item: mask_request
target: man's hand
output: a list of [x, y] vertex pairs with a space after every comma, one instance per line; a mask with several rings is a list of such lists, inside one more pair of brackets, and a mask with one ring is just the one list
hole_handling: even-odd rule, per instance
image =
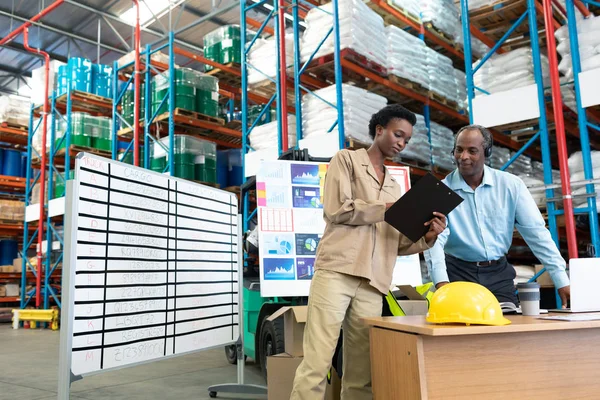
[[561, 299], [563, 309], [567, 308], [567, 303], [570, 298], [570, 285], [558, 289], [558, 293]]
[[442, 287], [443, 286], [447, 285], [450, 282], [440, 282], [436, 285], [436, 289], [438, 289]]
[[427, 243], [431, 243], [436, 240], [438, 235], [442, 233], [446, 227], [446, 216], [440, 213], [434, 212], [434, 218], [429, 221], [425, 223], [425, 226], [429, 226], [429, 231], [425, 234], [425, 238]]

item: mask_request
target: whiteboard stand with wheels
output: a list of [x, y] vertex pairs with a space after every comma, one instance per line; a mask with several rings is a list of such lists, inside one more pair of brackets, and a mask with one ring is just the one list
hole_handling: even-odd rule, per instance
[[[67, 182], [64, 256], [58, 399], [69, 400], [71, 383], [83, 377], [232, 344], [241, 342], [242, 311], [241, 225], [235, 194], [89, 154], [81, 153], [76, 158], [75, 179]], [[242, 362], [238, 363], [238, 384], [214, 387], [210, 393], [225, 392], [265, 395], [267, 389], [243, 384], [243, 353]]]

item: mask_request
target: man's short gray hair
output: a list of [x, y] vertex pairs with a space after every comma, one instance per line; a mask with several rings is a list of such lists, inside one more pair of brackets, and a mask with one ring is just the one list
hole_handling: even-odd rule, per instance
[[482, 135], [484, 140], [483, 143], [484, 150], [487, 150], [488, 148], [492, 148], [493, 144], [493, 136], [491, 132], [486, 128], [480, 125], [475, 124], [471, 124], [463, 127], [456, 133], [454, 143], [454, 147], [456, 147], [456, 143], [459, 136], [462, 132], [470, 130], [478, 130]]

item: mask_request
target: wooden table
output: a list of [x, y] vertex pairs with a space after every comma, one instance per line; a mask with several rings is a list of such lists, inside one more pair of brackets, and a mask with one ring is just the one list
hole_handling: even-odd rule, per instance
[[600, 399], [600, 321], [568, 322], [544, 320], [520, 316], [508, 316], [512, 324], [503, 326], [429, 325], [423, 316], [389, 317], [365, 319], [370, 329], [372, 376], [374, 400], [437, 399]]

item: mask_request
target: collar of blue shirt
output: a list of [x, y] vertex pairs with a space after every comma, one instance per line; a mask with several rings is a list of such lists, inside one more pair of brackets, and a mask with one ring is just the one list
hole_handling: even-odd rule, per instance
[[[473, 193], [475, 191], [467, 184], [457, 168], [446, 178], [447, 184], [451, 189], [455, 190], [461, 190], [467, 192]], [[495, 170], [487, 166], [484, 166], [484, 173], [483, 180], [481, 186], [494, 186], [496, 181], [495, 176]]]

